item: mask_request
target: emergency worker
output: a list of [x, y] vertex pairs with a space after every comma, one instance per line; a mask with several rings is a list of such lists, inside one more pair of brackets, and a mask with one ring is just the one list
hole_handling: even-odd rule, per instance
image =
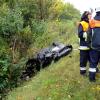
[[82, 14], [81, 19], [81, 20], [78, 26], [78, 36], [80, 40], [80, 48], [79, 46], [80, 54], [80, 73], [81, 75], [85, 75], [86, 73], [86, 67], [87, 63], [89, 60], [90, 59], [89, 54], [90, 48], [88, 47], [87, 38], [87, 32], [89, 28], [89, 20], [91, 16], [91, 13], [88, 11], [86, 11]]
[[90, 61], [89, 76], [89, 80], [93, 82], [97, 79], [95, 79], [97, 68], [96, 68], [98, 64], [98, 63], [100, 60], [100, 7], [98, 7], [94, 10], [96, 11], [96, 15], [95, 15], [94, 19], [93, 19], [89, 22], [90, 24], [90, 29], [89, 34], [91, 39], [89, 40], [91, 40], [91, 44], [90, 57]]

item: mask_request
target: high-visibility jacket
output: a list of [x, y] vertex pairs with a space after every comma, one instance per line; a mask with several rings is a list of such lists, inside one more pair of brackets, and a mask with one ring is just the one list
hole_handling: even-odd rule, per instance
[[89, 21], [90, 28], [98, 28], [96, 27], [100, 28], [100, 20], [97, 20], [93, 19]]
[[89, 23], [85, 22], [87, 21], [83, 21], [79, 23], [82, 25], [84, 33], [85, 32], [87, 32], [89, 27]]
[[[99, 15], [99, 19], [94, 19], [89, 22], [89, 23], [91, 30], [91, 34], [90, 32], [91, 36], [91, 48], [96, 50], [100, 51], [100, 17]], [[97, 18], [97, 17], [96, 16], [96, 18]]]
[[78, 35], [80, 39], [80, 45], [79, 49], [82, 50], [89, 50], [90, 48], [88, 46], [87, 41], [86, 43], [85, 38], [83, 38], [84, 31], [85, 32], [87, 32], [89, 27], [89, 23], [85, 21], [81, 21], [79, 24], [78, 31]]

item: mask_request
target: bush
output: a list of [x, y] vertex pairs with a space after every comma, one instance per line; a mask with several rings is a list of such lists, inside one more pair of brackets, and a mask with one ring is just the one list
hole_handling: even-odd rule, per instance
[[47, 23], [43, 21], [38, 21], [40, 22], [33, 20], [32, 23], [31, 27], [33, 35], [35, 34], [35, 37], [41, 36], [44, 32], [45, 33], [47, 27]]
[[4, 14], [4, 12], [0, 12], [1, 13], [0, 18], [0, 33], [3, 35], [1, 36], [10, 40], [14, 34], [15, 35], [17, 33], [21, 32], [21, 31], [23, 27], [23, 17], [21, 16], [21, 12], [19, 8], [18, 7], [15, 9], [11, 10], [6, 6], [4, 6], [6, 11]]
[[3, 49], [1, 54], [0, 52], [0, 92], [4, 92], [8, 85], [9, 81], [8, 82], [9, 72], [10, 62], [10, 58], [4, 50]]

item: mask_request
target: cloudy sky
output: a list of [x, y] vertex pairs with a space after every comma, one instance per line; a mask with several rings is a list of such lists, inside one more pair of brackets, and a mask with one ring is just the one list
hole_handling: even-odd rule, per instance
[[86, 10], [89, 10], [91, 8], [95, 9], [95, 7], [100, 7], [100, 0], [62, 0], [65, 2], [70, 2], [72, 4], [78, 9], [82, 12]]

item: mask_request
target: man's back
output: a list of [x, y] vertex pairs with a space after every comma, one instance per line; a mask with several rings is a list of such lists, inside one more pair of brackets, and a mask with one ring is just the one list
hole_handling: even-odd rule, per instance
[[91, 19], [90, 25], [92, 34], [90, 35], [92, 35], [91, 44], [91, 48], [96, 50], [100, 51], [100, 13], [96, 14], [96, 15], [92, 21]]

